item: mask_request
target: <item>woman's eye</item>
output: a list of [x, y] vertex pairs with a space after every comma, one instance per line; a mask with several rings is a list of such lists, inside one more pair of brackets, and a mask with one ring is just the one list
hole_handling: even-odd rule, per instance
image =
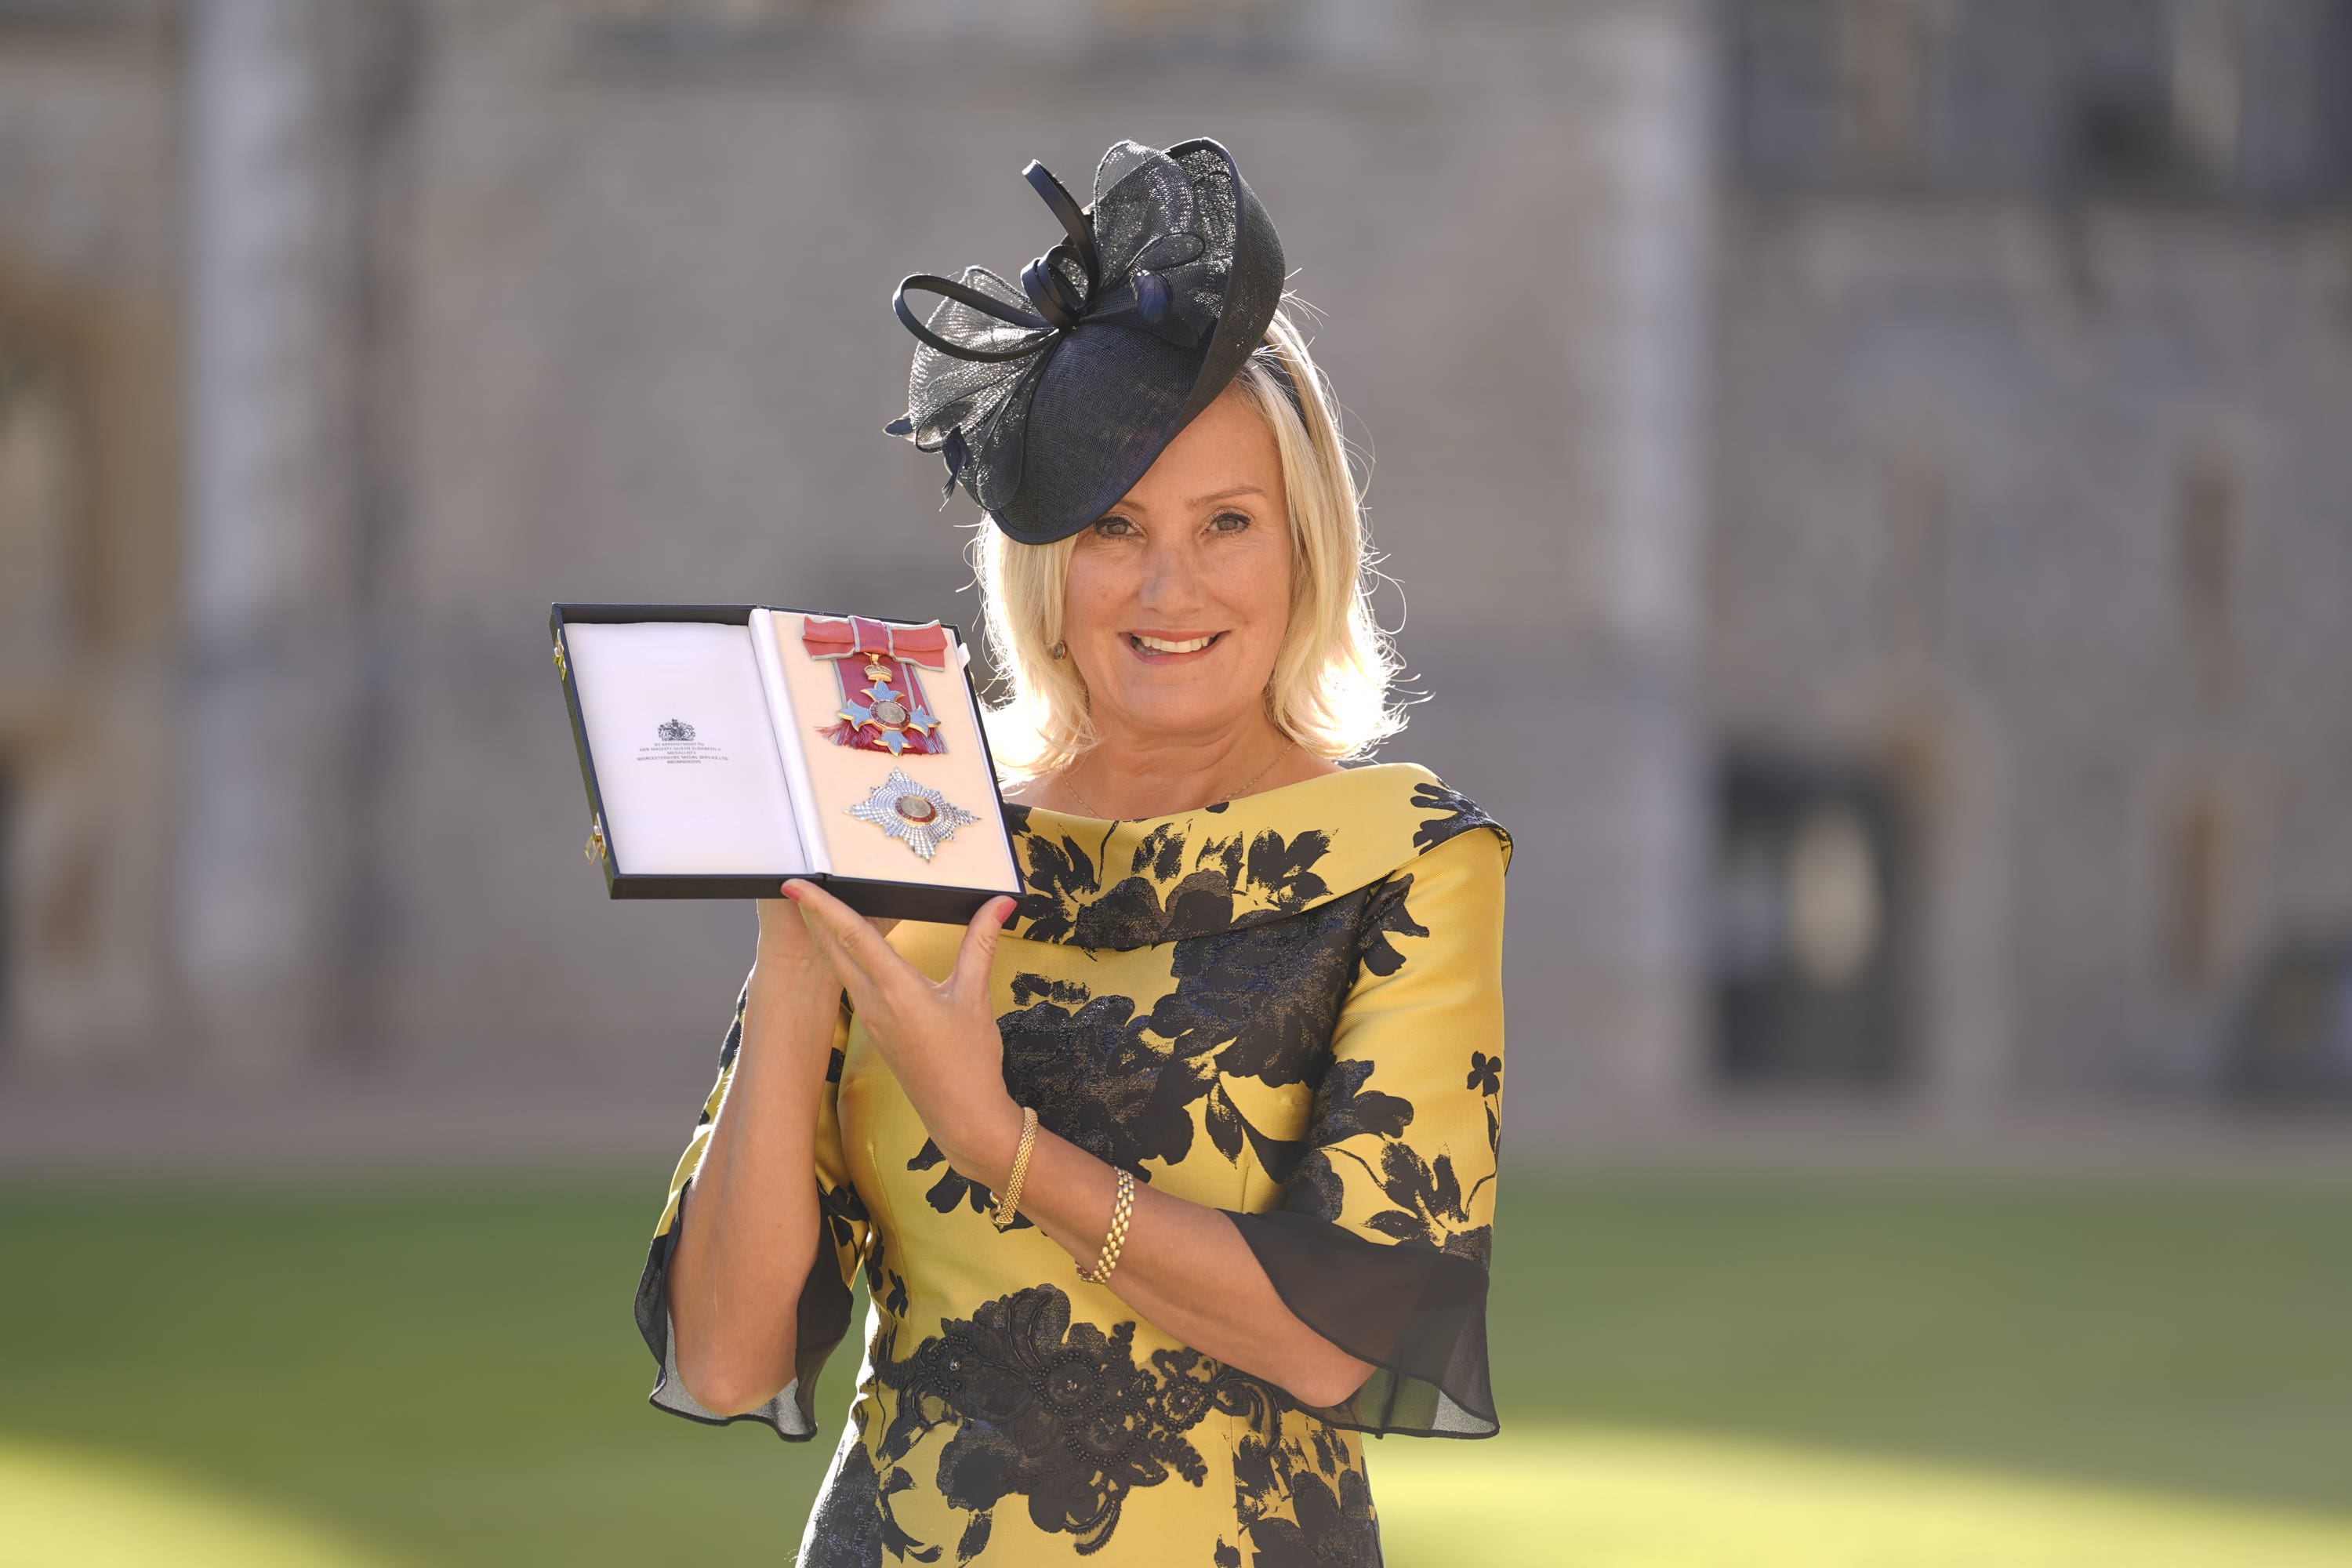
[[1134, 532], [1134, 526], [1130, 521], [1124, 518], [1113, 516], [1098, 520], [1093, 526], [1095, 531], [1102, 537], [1125, 537]]
[[1231, 533], [1242, 531], [1251, 525], [1252, 520], [1245, 514], [1229, 511], [1219, 515], [1213, 520], [1212, 527], [1218, 531]]

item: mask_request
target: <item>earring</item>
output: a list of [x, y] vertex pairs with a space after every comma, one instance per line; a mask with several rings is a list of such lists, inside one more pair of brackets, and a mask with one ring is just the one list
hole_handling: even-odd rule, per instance
[[1047, 650], [1050, 658], [1056, 660], [1061, 660], [1066, 658], [1067, 652], [1066, 642], [1057, 640]]

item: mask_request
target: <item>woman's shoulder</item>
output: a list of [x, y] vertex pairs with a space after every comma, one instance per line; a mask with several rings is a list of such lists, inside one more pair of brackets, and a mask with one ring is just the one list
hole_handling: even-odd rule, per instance
[[1377, 788], [1368, 791], [1368, 805], [1372, 812], [1394, 816], [1410, 827], [1410, 843], [1416, 854], [1431, 849], [1465, 833], [1485, 829], [1495, 835], [1507, 862], [1512, 837], [1502, 823], [1467, 795], [1450, 786], [1433, 772], [1417, 763], [1393, 763], [1347, 770], [1346, 774], [1378, 775]]
[[1217, 808], [1229, 810], [1255, 828], [1323, 833], [1337, 842], [1344, 837], [1370, 859], [1395, 867], [1461, 835], [1482, 829], [1490, 830], [1507, 854], [1511, 838], [1502, 824], [1469, 795], [1453, 787], [1428, 767], [1409, 762], [1385, 762], [1346, 767]]
[[1382, 763], [1344, 768], [1257, 794], [1166, 817], [1112, 823], [1017, 805], [1007, 809], [1027, 892], [1009, 934], [1096, 948], [1131, 948], [1247, 925], [1307, 910], [1383, 880], [1431, 850], [1465, 834], [1490, 829], [1507, 862], [1509, 835], [1484, 808], [1417, 763]]

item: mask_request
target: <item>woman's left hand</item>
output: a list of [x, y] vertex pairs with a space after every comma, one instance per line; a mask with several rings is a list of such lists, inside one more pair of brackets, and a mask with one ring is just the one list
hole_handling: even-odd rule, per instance
[[785, 882], [783, 894], [799, 904], [812, 935], [831, 962], [869, 1037], [882, 1053], [941, 1152], [961, 1174], [994, 1188], [1003, 1180], [1024, 1120], [1003, 1079], [1003, 1043], [991, 1001], [991, 971], [1001, 931], [1017, 906], [1009, 896], [992, 900], [976, 913], [964, 934], [953, 969], [944, 981], [934, 983], [892, 948], [867, 921], [814, 883], [796, 879]]

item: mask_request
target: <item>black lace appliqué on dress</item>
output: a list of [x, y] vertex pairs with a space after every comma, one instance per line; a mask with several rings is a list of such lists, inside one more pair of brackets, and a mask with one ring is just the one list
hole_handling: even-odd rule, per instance
[[875, 1378], [899, 1397], [878, 1449], [884, 1464], [902, 1464], [925, 1435], [944, 1424], [954, 1428], [937, 1458], [939, 1491], [950, 1504], [984, 1520], [1007, 1497], [1024, 1498], [1031, 1521], [1041, 1531], [1069, 1534], [1080, 1553], [1097, 1552], [1110, 1541], [1129, 1492], [1178, 1479], [1199, 1487], [1208, 1474], [1202, 1457], [1185, 1436], [1213, 1411], [1264, 1418], [1272, 1406], [1263, 1384], [1192, 1351], [1155, 1351], [1139, 1365], [1133, 1353], [1134, 1322], [1120, 1322], [1108, 1331], [1073, 1318], [1068, 1296], [1051, 1285], [1039, 1285], [985, 1303], [968, 1319], [946, 1321], [906, 1356], [877, 1356]]
[[1228, 1079], [1253, 1079], [1273, 1088], [1314, 1083], [1327, 1063], [1330, 1033], [1359, 960], [1359, 929], [1370, 894], [1368, 889], [1268, 925], [1191, 938], [1175, 945], [1171, 961], [1174, 988], [1139, 1018], [1127, 996], [1089, 996], [1083, 986], [1022, 974], [1013, 980], [1013, 995], [1045, 997], [1000, 1019], [1006, 1083], [1016, 1100], [1037, 1108], [1042, 1124], [1100, 1158], [1146, 1177], [1145, 1160], [1181, 1161], [1191, 1152], [1195, 1127], [1192, 1108], [1200, 1103], [1212, 1144], [1229, 1161], [1238, 1161], [1245, 1144], [1274, 1181], [1288, 1180], [1303, 1146], [1255, 1126], [1226, 1089]]

